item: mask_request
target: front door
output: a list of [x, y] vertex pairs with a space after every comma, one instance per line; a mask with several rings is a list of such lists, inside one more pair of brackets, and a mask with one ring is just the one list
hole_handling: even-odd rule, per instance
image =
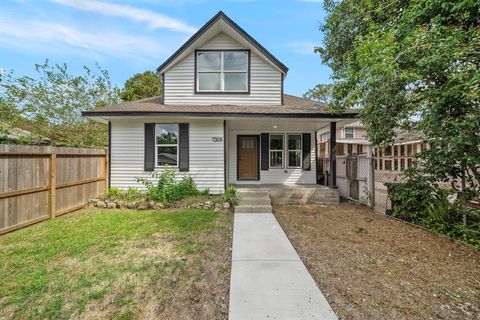
[[237, 155], [238, 159], [237, 166], [238, 173], [237, 171], [238, 180], [259, 180], [259, 136], [255, 135], [254, 136], [250, 135], [238, 135], [237, 138]]

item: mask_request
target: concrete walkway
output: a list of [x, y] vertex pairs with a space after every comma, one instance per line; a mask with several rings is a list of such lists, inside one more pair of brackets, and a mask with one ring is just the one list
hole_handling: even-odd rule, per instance
[[[332, 320], [337, 318], [280, 226], [271, 212], [271, 203], [268, 193], [243, 191], [239, 192], [240, 204], [235, 210], [229, 310], [229, 320], [267, 319], [319, 319]], [[259, 205], [259, 214], [254, 208]]]

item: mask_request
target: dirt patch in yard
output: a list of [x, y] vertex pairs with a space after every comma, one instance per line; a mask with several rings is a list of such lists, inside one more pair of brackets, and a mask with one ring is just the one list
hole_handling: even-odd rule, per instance
[[305, 205], [301, 206], [279, 205], [274, 207], [275, 215], [325, 296], [340, 319], [480, 319], [480, 253], [473, 248], [456, 243], [432, 233], [374, 213], [365, 207], [350, 203], [342, 203], [338, 205]]

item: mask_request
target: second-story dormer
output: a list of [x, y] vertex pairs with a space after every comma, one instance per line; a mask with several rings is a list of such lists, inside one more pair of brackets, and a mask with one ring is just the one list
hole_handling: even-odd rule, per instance
[[164, 91], [163, 95], [164, 105], [267, 105], [278, 106], [283, 104], [283, 82], [288, 70], [286, 66], [277, 59], [240, 27], [223, 13], [219, 12], [156, 70], [162, 78]]

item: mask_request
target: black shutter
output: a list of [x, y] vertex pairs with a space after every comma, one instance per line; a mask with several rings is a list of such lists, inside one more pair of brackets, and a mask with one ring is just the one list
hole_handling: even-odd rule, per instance
[[179, 124], [179, 160], [178, 165], [179, 167], [179, 171], [189, 171], [189, 124], [187, 123], [181, 123], [183, 124]]
[[302, 157], [303, 161], [303, 170], [308, 171], [312, 170], [311, 169], [311, 155], [310, 157], [311, 151], [311, 134], [309, 133], [303, 133], [302, 136], [303, 145], [302, 147], [303, 153]]
[[267, 133], [261, 133], [261, 170], [265, 171], [269, 169], [269, 134]]
[[145, 153], [144, 154], [144, 170], [147, 171], [153, 171], [155, 166], [155, 124], [153, 123], [145, 123], [144, 146]]

